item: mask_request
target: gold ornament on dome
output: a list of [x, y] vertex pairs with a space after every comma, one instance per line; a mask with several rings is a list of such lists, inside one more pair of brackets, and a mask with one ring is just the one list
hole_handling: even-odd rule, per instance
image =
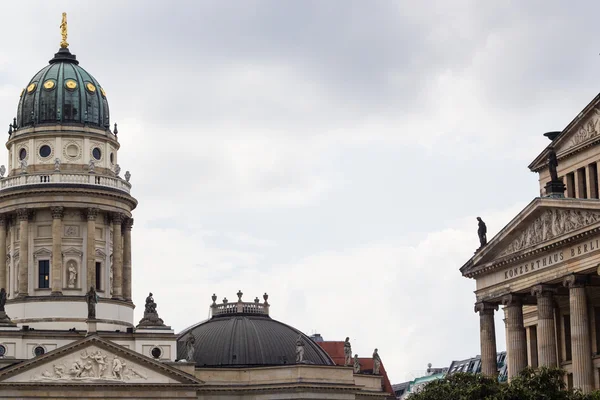
[[66, 88], [69, 89], [75, 89], [77, 87], [77, 83], [73, 80], [67, 80], [65, 83]]
[[25, 91], [25, 89], [22, 89], [21, 93], [20, 91], [20, 97], [22, 97]]
[[55, 82], [52, 80], [48, 80], [44, 82], [43, 87], [48, 90], [53, 89], [55, 85]]
[[27, 92], [30, 93], [31, 93], [35, 90], [36, 86], [36, 84], [35, 83], [31, 83], [27, 88]]
[[62, 12], [62, 20], [60, 26], [61, 33], [62, 39], [60, 43], [60, 47], [63, 48], [68, 48], [67, 35], [67, 16], [66, 12]]
[[87, 83], [86, 86], [87, 90], [93, 93], [96, 91], [96, 87], [91, 83]]
[[102, 87], [100, 88], [101, 94], [105, 97], [106, 97], [106, 93], [104, 89]]

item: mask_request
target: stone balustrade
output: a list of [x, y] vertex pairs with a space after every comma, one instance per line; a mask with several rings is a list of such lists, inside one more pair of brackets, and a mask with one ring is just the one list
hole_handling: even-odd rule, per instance
[[12, 176], [0, 179], [0, 191], [10, 188], [35, 185], [87, 185], [105, 187], [120, 190], [129, 194], [131, 189], [131, 184], [122, 179], [108, 176], [88, 173], [49, 173], [45, 174], [25, 174]]
[[221, 304], [216, 304], [216, 296], [213, 294], [213, 303], [211, 306], [212, 316], [231, 314], [254, 314], [269, 315], [269, 304], [267, 301], [268, 296], [265, 292], [264, 298], [264, 302], [260, 303], [257, 297], [253, 302], [245, 302], [241, 300], [241, 290], [238, 294], [238, 302], [228, 302], [226, 297]]

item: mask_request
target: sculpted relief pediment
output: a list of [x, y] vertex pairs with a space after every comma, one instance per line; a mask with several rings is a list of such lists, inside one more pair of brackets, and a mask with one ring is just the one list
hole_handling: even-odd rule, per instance
[[99, 338], [86, 338], [79, 341], [9, 368], [0, 372], [0, 383], [15, 383], [34, 384], [38, 383], [59, 384], [82, 384], [89, 383], [98, 385], [107, 384], [113, 385], [118, 384], [148, 385], [165, 384], [189, 384], [196, 385], [202, 382], [174, 368]]
[[586, 119], [575, 128], [570, 134], [566, 143], [558, 150], [560, 151], [569, 149], [587, 141], [589, 139], [596, 137], [600, 134], [600, 109], [595, 107], [589, 113]]
[[82, 382], [116, 382], [157, 383], [177, 383], [177, 381], [165, 376], [161, 376], [147, 368], [130, 361], [120, 356], [94, 346], [90, 346], [82, 351], [70, 354], [34, 368], [21, 374], [8, 378], [6, 382]]
[[517, 236], [499, 253], [499, 257], [506, 256], [551, 240], [594, 224], [600, 222], [600, 211], [569, 209], [550, 208], [546, 209], [539, 213], [535, 219], [527, 225], [515, 227], [518, 231]]

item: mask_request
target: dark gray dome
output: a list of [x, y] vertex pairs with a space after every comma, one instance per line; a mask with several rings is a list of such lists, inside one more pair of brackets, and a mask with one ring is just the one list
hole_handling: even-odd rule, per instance
[[304, 362], [309, 364], [328, 365], [335, 365], [328, 354], [307, 336], [294, 328], [272, 319], [267, 315], [240, 314], [216, 315], [208, 320], [185, 330], [179, 334], [177, 345], [177, 359], [187, 359], [186, 342], [189, 335], [193, 335], [195, 339], [195, 347], [194, 360], [197, 366], [223, 366], [234, 367], [295, 364], [296, 339], [301, 335], [304, 343]]

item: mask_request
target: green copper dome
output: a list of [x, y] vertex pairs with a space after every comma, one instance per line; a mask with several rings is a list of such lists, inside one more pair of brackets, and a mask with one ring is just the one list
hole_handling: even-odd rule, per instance
[[108, 104], [104, 90], [95, 78], [80, 66], [75, 56], [71, 54], [67, 48], [61, 48], [48, 65], [37, 73], [21, 93], [17, 115], [17, 127], [22, 128], [45, 124], [61, 124], [88, 125], [108, 129], [110, 124]]

